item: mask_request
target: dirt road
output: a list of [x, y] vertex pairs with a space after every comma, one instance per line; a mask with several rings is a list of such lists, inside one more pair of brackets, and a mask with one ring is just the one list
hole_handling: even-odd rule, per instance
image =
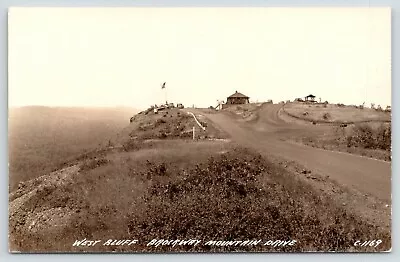
[[278, 115], [281, 105], [263, 105], [258, 114], [257, 120], [246, 122], [240, 121], [231, 114], [225, 112], [214, 114], [197, 113], [204, 115], [222, 129], [230, 135], [232, 139], [241, 144], [248, 147], [252, 147], [262, 153], [277, 155], [287, 159], [295, 161], [309, 169], [322, 175], [328, 176], [341, 184], [357, 189], [365, 194], [370, 194], [390, 204], [391, 200], [391, 163], [387, 162], [349, 154], [319, 149], [283, 141], [281, 137], [290, 134], [298, 134], [306, 132], [322, 132], [324, 127], [309, 125], [301, 125], [294, 123], [288, 123], [281, 119]]

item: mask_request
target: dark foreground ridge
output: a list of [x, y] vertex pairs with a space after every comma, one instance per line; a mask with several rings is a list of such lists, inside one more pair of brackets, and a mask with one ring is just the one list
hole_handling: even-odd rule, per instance
[[[15, 198], [11, 205], [11, 215], [10, 222], [11, 246], [16, 250], [33, 252], [56, 251], [84, 251], [97, 252], [112, 251], [135, 252], [207, 252], [242, 251], [246, 252], [265, 251], [269, 252], [326, 251], [370, 251], [387, 250], [391, 247], [390, 234], [335, 205], [329, 197], [317, 192], [311, 186], [296, 178], [282, 167], [267, 160], [250, 150], [234, 147], [192, 163], [155, 158], [140, 164], [133, 159], [101, 161], [102, 165], [87, 166], [71, 176], [59, 174], [53, 184], [46, 178], [35, 183], [37, 194], [27, 200], [28, 193]], [[137, 239], [138, 243], [133, 245], [113, 246], [96, 245], [92, 247], [71, 246], [77, 239], [112, 239]], [[154, 239], [179, 240], [191, 239], [202, 240], [198, 245], [146, 245]], [[370, 236], [383, 241], [378, 247], [354, 247], [355, 242], [370, 238]], [[258, 244], [240, 245], [205, 244], [210, 241], [248, 241], [262, 240]], [[278, 246], [264, 245], [265, 241], [296, 241], [293, 245]], [[104, 171], [118, 168], [119, 177], [112, 177]], [[77, 167], [70, 167], [67, 172], [76, 172]]]
[[[206, 245], [170, 247], [161, 247], [165, 251], [272, 251], [294, 252], [299, 251], [353, 251], [353, 243], [360, 239], [368, 238], [373, 235], [382, 239], [386, 244], [381, 246], [381, 251], [390, 247], [390, 236], [386, 233], [380, 232], [379, 228], [362, 222], [339, 207], [332, 206], [328, 197], [320, 196], [309, 186], [287, 174], [284, 169], [279, 167], [248, 150], [237, 148], [216, 158], [212, 157], [208, 161], [176, 176], [164, 165], [150, 168], [150, 173], [144, 174], [144, 178], [151, 174], [154, 182], [143, 200], [146, 206], [141, 213], [136, 213], [130, 218], [129, 231], [134, 237], [151, 241], [151, 235], [164, 239], [184, 239], [195, 238], [205, 240], [222, 240], [229, 241], [249, 239], [278, 240], [297, 240], [294, 246], [272, 247], [261, 244], [254, 246], [227, 245], [222, 247]], [[152, 251], [161, 251], [159, 247]]]

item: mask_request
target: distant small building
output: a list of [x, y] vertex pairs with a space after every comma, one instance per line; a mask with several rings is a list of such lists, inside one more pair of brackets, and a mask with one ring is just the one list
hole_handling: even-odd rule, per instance
[[235, 93], [228, 97], [227, 98], [227, 102], [226, 104], [245, 104], [249, 103], [249, 97], [240, 93], [236, 91]]
[[306, 96], [304, 101], [307, 102], [316, 102], [315, 99], [316, 96], [312, 95], [311, 93], [310, 95]]

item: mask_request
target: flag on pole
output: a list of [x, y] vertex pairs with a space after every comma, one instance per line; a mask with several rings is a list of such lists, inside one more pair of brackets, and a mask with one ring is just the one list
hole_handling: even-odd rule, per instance
[[164, 82], [161, 88], [164, 89], [165, 87], [166, 82]]

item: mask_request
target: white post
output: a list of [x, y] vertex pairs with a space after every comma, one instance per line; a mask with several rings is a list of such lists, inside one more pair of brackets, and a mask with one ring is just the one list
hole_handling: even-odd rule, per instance
[[193, 141], [195, 138], [195, 127], [193, 125]]

